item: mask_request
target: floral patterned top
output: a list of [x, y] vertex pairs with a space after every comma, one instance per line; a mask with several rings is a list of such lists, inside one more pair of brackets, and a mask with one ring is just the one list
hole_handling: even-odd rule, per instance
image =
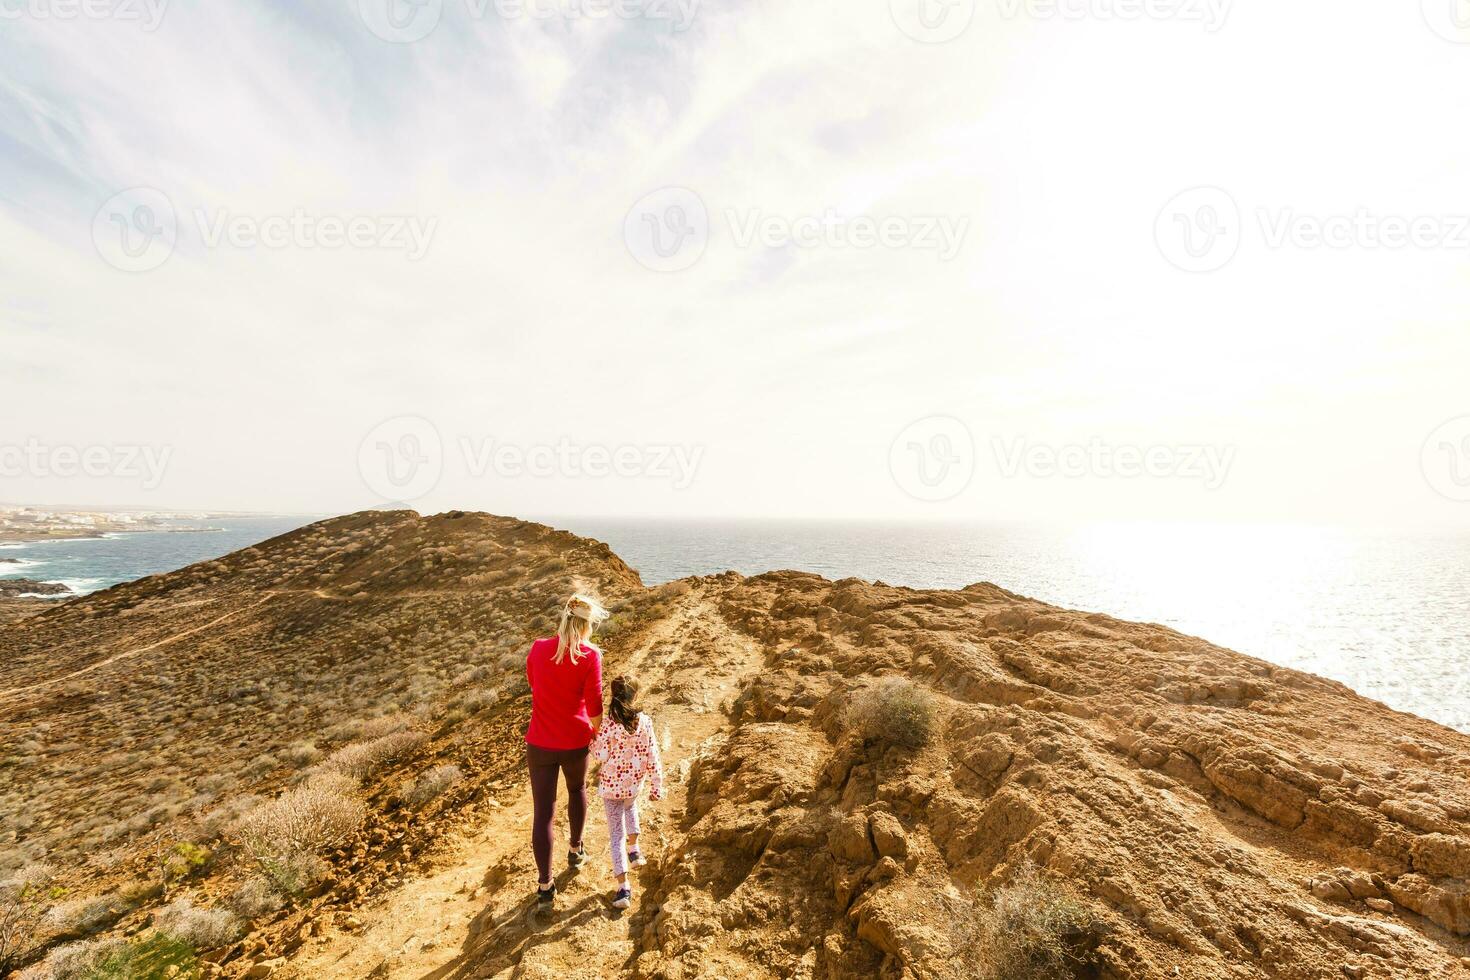
[[656, 801], [662, 798], [663, 771], [653, 724], [648, 715], [640, 713], [635, 731], [630, 732], [610, 717], [606, 718], [591, 745], [591, 754], [602, 764], [599, 780], [599, 795], [607, 799], [630, 800], [638, 797], [645, 775], [650, 781], [650, 800]]

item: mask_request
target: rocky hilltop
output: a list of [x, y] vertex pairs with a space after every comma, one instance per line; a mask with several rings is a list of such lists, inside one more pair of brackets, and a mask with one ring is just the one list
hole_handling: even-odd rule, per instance
[[[373, 512], [326, 521], [222, 559], [57, 605], [0, 628], [0, 879], [28, 931], [8, 955], [29, 976], [165, 975], [327, 978], [616, 977], [1470, 977], [1470, 738], [1359, 697], [1339, 684], [1262, 662], [1163, 628], [1054, 608], [984, 583], [948, 593], [789, 572], [703, 577], [650, 588], [604, 545], [534, 524], [484, 515]], [[529, 707], [522, 653], [570, 589], [596, 590], [616, 612], [602, 639], [609, 669], [640, 677], [664, 745], [672, 792], [644, 816], [650, 861], [627, 913], [611, 908], [600, 813], [589, 818], [589, 866], [564, 875], [556, 912], [538, 916], [530, 903], [529, 804], [519, 745]]]

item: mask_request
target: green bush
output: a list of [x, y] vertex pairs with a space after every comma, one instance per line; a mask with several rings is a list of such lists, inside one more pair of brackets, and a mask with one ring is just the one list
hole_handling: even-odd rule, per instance
[[936, 724], [936, 709], [933, 697], [927, 690], [911, 681], [901, 678], [885, 678], [852, 696], [848, 712], [848, 725], [865, 738], [917, 749], [931, 742]]
[[125, 945], [101, 959], [90, 971], [81, 976], [86, 980], [157, 980], [169, 975], [170, 967], [179, 968], [173, 975], [176, 980], [191, 980], [199, 975], [198, 959], [194, 948], [187, 942], [172, 936], [156, 933], [143, 941]]

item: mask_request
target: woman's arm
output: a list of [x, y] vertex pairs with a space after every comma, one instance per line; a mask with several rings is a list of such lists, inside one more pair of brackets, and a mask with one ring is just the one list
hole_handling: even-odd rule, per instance
[[595, 734], [600, 729], [603, 718], [602, 683], [602, 666], [600, 653], [594, 651], [591, 657], [591, 664], [584, 682], [583, 695], [589, 718], [589, 722]]
[[595, 735], [590, 746], [591, 755], [600, 763], [606, 763], [609, 759], [611, 747], [608, 735], [609, 729], [598, 728], [600, 717], [594, 720]]

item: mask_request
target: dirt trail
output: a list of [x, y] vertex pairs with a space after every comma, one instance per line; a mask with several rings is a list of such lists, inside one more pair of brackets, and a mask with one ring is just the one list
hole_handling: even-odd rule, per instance
[[[635, 878], [634, 906], [625, 911], [614, 909], [605, 820], [592, 786], [585, 840], [590, 860], [578, 873], [567, 872], [564, 797], [560, 797], [555, 851], [559, 894], [554, 912], [537, 913], [532, 898], [535, 875], [529, 844], [531, 797], [524, 776], [520, 774], [489, 803], [483, 824], [440, 847], [436, 871], [408, 881], [361, 912], [350, 932], [340, 923], [305, 944], [290, 961], [299, 976], [322, 980], [357, 980], [364, 977], [415, 980], [530, 977], [591, 978], [626, 974], [635, 953], [635, 939], [649, 922]], [[732, 631], [719, 616], [709, 586], [694, 586], [630, 655], [608, 662], [607, 676], [628, 671], [643, 684], [643, 703], [659, 729], [667, 780], [663, 803], [641, 802], [642, 844], [652, 869], [678, 851], [681, 836], [671, 814], [682, 812], [689, 759], [729, 726], [727, 708], [745, 680], [760, 669], [763, 652], [749, 639]]]
[[34, 684], [0, 691], [0, 698], [24, 694], [39, 690], [80, 677], [118, 662], [153, 651], [190, 636], [209, 630], [258, 607], [284, 593], [279, 591], [267, 592], [259, 601], [234, 610], [204, 624], [171, 634], [148, 645], [121, 652], [66, 674], [53, 677]]

